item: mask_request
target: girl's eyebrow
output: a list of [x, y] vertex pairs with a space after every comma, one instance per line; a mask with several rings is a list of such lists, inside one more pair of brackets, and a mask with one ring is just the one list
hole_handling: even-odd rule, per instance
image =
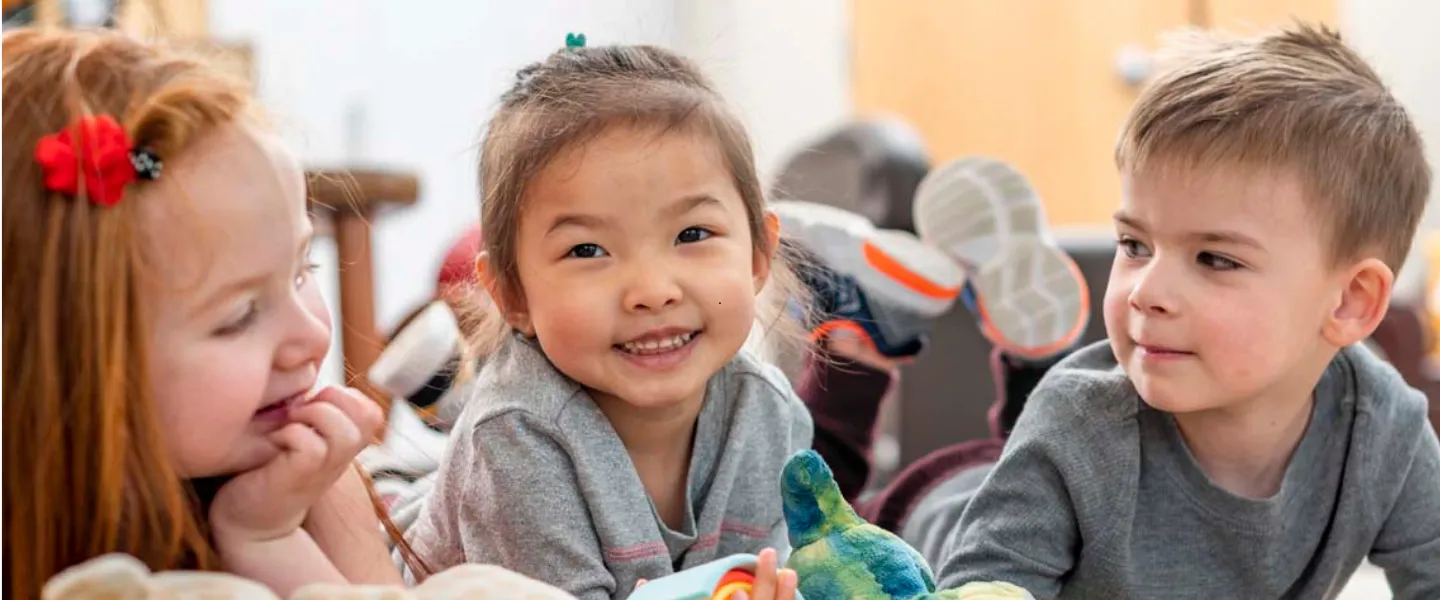
[[546, 230], [547, 236], [558, 230], [568, 227], [591, 229], [603, 229], [609, 223], [608, 219], [594, 215], [588, 214], [572, 213], [557, 215]]
[[724, 206], [719, 200], [708, 194], [701, 193], [682, 197], [665, 209], [667, 216], [676, 217], [686, 214], [701, 207], [711, 205]]

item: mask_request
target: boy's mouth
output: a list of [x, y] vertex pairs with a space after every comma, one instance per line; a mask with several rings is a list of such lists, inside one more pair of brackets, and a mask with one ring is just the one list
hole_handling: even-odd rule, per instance
[[684, 347], [694, 341], [702, 332], [698, 330], [680, 331], [670, 329], [644, 335], [633, 340], [613, 345], [616, 349], [628, 354], [640, 356], [663, 354], [677, 350]]
[[1161, 346], [1141, 344], [1137, 344], [1137, 349], [1141, 350], [1144, 356], [1154, 358], [1168, 359], [1188, 357], [1194, 355], [1194, 353]]

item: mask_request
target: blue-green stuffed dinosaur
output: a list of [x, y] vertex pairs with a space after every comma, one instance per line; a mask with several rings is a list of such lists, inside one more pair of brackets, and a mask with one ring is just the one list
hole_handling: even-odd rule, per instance
[[960, 589], [937, 592], [933, 574], [921, 555], [897, 536], [863, 520], [844, 499], [829, 467], [816, 452], [805, 450], [791, 457], [783, 469], [781, 480], [784, 513], [793, 550], [786, 566], [798, 573], [800, 593], [808, 599], [919, 600], [939, 600], [1025, 599], [1031, 596], [1020, 588], [1004, 583], [970, 584]]

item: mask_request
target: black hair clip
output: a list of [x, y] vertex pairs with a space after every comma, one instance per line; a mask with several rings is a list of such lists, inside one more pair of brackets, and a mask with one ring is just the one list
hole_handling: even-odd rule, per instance
[[137, 147], [130, 150], [129, 157], [138, 178], [152, 181], [158, 179], [163, 167], [163, 163], [158, 155], [153, 150], [143, 147]]

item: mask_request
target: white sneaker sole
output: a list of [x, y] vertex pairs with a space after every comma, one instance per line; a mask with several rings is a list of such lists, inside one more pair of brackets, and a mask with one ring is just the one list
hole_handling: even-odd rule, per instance
[[864, 217], [831, 206], [799, 201], [778, 201], [771, 204], [780, 220], [782, 235], [800, 242], [826, 262], [827, 266], [839, 273], [853, 277], [868, 296], [880, 296], [874, 299], [928, 318], [941, 315], [952, 307], [963, 287], [964, 271], [951, 259], [907, 232], [877, 229]]
[[1042, 201], [1024, 175], [1006, 163], [988, 158], [973, 157], [957, 160], [935, 169], [920, 184], [914, 206], [915, 223], [922, 240], [946, 252], [967, 269], [976, 292], [982, 330], [988, 339], [1010, 352], [1027, 357], [1046, 357], [1071, 345], [1082, 334], [1089, 318], [1089, 290], [1074, 260], [1056, 245], [1046, 226]]
[[454, 313], [444, 301], [437, 300], [432, 302], [389, 342], [384, 350], [367, 372], [367, 378], [376, 388], [394, 397], [405, 398], [415, 393], [424, 385], [459, 352], [462, 336]]
[[1028, 358], [1045, 358], [1070, 347], [1083, 333], [1089, 318], [1089, 291], [1083, 275], [1070, 257], [1058, 247], [1041, 244], [1024, 244], [1012, 248], [1006, 262], [979, 273], [973, 278], [982, 331], [987, 338], [1014, 354]]

